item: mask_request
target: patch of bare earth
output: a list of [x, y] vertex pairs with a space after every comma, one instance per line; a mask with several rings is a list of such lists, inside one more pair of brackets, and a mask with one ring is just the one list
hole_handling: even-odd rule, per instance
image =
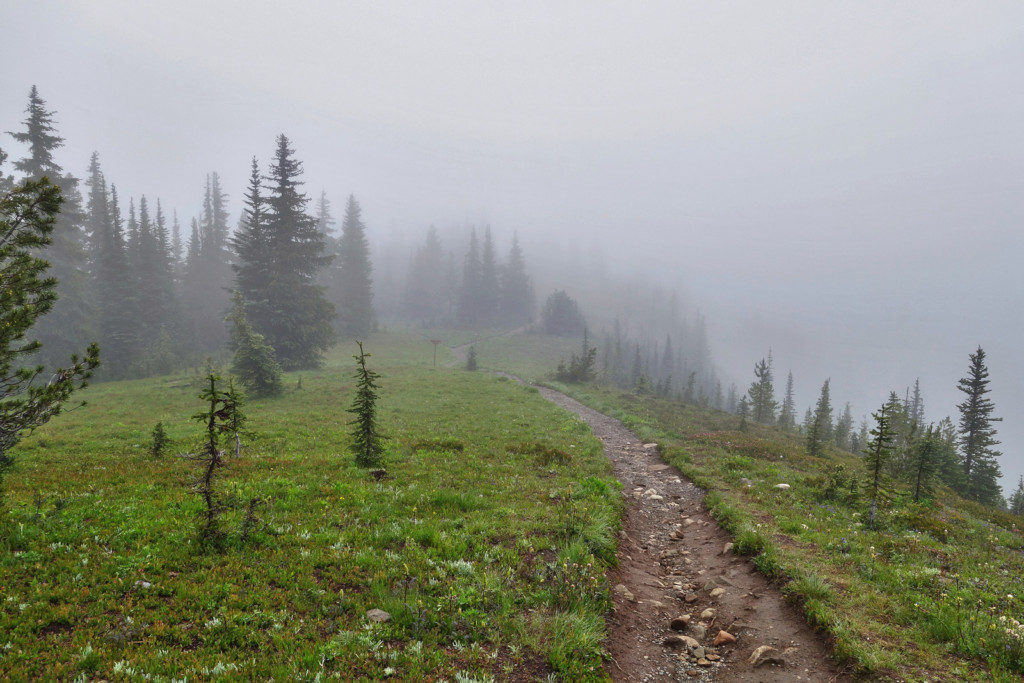
[[605, 667], [612, 679], [624, 681], [829, 681], [850, 680], [831, 659], [829, 647], [770, 581], [757, 572], [749, 560], [731, 553], [730, 536], [711, 518], [703, 504], [703, 492], [662, 461], [653, 443], [647, 447], [619, 422], [556, 391], [541, 387], [542, 396], [583, 418], [600, 439], [628, 498], [616, 568], [610, 578], [615, 588], [609, 638], [610, 663]]

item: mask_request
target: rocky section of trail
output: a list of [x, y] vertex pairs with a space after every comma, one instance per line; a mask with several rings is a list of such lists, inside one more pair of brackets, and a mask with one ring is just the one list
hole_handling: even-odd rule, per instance
[[628, 499], [621, 538], [618, 565], [612, 574], [614, 614], [610, 620], [608, 672], [616, 681], [836, 681], [849, 679], [832, 661], [829, 648], [774, 586], [754, 568], [748, 559], [733, 554], [730, 536], [710, 517], [702, 502], [703, 492], [661, 460], [655, 444], [644, 444], [618, 421], [592, 409], [557, 391], [541, 387], [542, 396], [583, 418], [601, 440]]

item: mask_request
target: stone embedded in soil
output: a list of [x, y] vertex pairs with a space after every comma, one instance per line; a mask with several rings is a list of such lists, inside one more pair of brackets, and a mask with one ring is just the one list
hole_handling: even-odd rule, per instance
[[717, 599], [726, 593], [725, 589], [720, 587], [712, 590], [709, 595], [711, 599]]
[[684, 594], [682, 599], [687, 603], [692, 603], [698, 601], [698, 596], [692, 592]]
[[687, 628], [691, 619], [690, 615], [682, 615], [671, 620], [670, 624], [670, 628], [675, 631], [685, 631]]
[[781, 490], [788, 490], [790, 487], [790, 485], [786, 483], [782, 483], [775, 485], [774, 489], [775, 488]]
[[695, 669], [690, 669], [686, 671], [686, 674], [691, 677], [696, 677], [700, 675], [699, 671]]
[[714, 662], [714, 661], [718, 661], [722, 658], [719, 655], [711, 653], [710, 653], [706, 655], [706, 658]]
[[628, 601], [633, 602], [637, 602], [637, 599], [634, 595], [625, 585], [620, 583], [621, 584], [616, 585], [614, 590], [618, 594], [624, 597]]
[[706, 650], [703, 646], [700, 646], [692, 649], [692, 653], [693, 657], [697, 659], [701, 659], [705, 658]]
[[643, 444], [643, 448], [647, 450], [656, 449], [658, 445], [657, 443], [647, 443]]
[[708, 621], [714, 618], [716, 614], [716, 610], [713, 608], [708, 608], [703, 610], [699, 618], [702, 620]]
[[737, 637], [724, 630], [720, 630], [714, 641], [714, 646], [719, 646], [725, 644], [731, 644], [737, 641]]
[[701, 623], [698, 623], [691, 626], [690, 632], [695, 639], [700, 640], [705, 639], [707, 632], [707, 628], [705, 624]]
[[697, 662], [697, 666], [707, 667], [711, 666], [711, 662], [708, 660], [704, 658], [700, 658]]
[[377, 623], [385, 623], [391, 620], [391, 615], [387, 612], [383, 610], [374, 608], [367, 611], [366, 614], [366, 618], [372, 622]]
[[734, 544], [731, 542], [727, 542], [723, 547], [722, 554], [724, 555], [730, 553], [734, 547]]
[[781, 663], [782, 660], [777, 649], [769, 645], [762, 645], [755, 649], [748, 660], [749, 664], [755, 667], [769, 663]]
[[683, 520], [683, 524], [686, 526], [691, 526], [694, 522], [693, 518], [688, 517]]

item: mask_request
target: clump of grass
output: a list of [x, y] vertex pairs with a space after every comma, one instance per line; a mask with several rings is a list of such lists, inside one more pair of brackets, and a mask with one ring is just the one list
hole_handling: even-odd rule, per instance
[[434, 451], [463, 452], [465, 448], [465, 444], [461, 441], [456, 439], [432, 439], [428, 440], [418, 440], [413, 442], [410, 446], [413, 452], [428, 451]]

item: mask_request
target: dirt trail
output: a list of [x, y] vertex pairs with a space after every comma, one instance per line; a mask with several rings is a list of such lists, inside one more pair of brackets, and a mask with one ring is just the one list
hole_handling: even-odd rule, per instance
[[[612, 662], [605, 667], [612, 678], [619, 681], [808, 681], [813, 683], [851, 680], [831, 659], [830, 648], [773, 584], [754, 568], [750, 560], [727, 551], [732, 537], [710, 516], [703, 503], [704, 492], [663, 461], [653, 444], [646, 448], [641, 440], [621, 423], [553, 389], [538, 387], [544, 398], [578, 415], [602, 442], [617, 478], [622, 482], [627, 504], [618, 553], [618, 564], [609, 577], [614, 590], [608, 644]], [[753, 665], [750, 659], [761, 646], [775, 648], [764, 656], [778, 660]], [[452, 347], [457, 363], [464, 363], [471, 343]], [[721, 629], [736, 637], [733, 643], [713, 645]], [[670, 625], [680, 616], [690, 623], [677, 632]], [[498, 373], [519, 382], [514, 375]]]
[[[611, 576], [614, 592], [614, 613], [610, 621], [609, 649], [613, 661], [605, 668], [616, 681], [714, 680], [718, 681], [835, 681], [848, 679], [831, 660], [829, 648], [767, 579], [758, 573], [749, 560], [724, 550], [731, 536], [710, 517], [702, 502], [703, 492], [661, 460], [655, 447], [647, 447], [619, 422], [559, 392], [539, 386], [542, 396], [581, 417], [601, 440], [617, 476], [623, 484], [627, 506], [616, 567]], [[756, 648], [770, 645], [783, 662], [754, 665], [748, 662]], [[670, 647], [662, 643], [673, 636], [696, 638], [705, 658], [697, 664], [701, 652], [684, 642]], [[670, 620], [690, 614], [690, 624], [679, 633], [670, 629]], [[713, 646], [720, 628], [737, 637], [736, 643]]]

